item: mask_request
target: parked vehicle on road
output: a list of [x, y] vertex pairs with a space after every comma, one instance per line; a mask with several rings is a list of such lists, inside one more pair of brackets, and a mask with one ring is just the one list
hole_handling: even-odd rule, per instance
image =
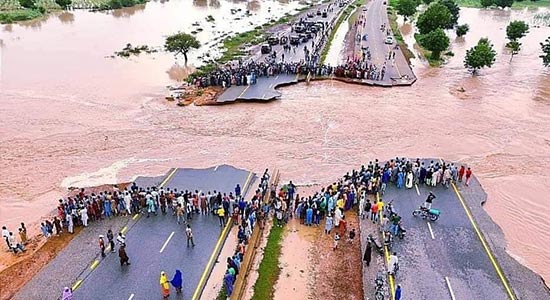
[[289, 41], [291, 45], [298, 45], [300, 42], [300, 37], [297, 35], [291, 35]]
[[301, 33], [305, 31], [306, 30], [305, 26], [299, 25], [295, 25], [293, 28], [294, 32], [299, 33]]
[[385, 40], [385, 44], [393, 44], [394, 42], [393, 36], [387, 36]]
[[419, 209], [413, 211], [413, 216], [419, 216], [425, 219], [428, 219], [432, 221], [436, 221], [439, 217], [440, 215], [440, 211], [436, 209], [432, 209], [432, 208], [429, 209], [423, 206], [420, 206]]
[[276, 36], [272, 36], [267, 39], [267, 43], [270, 45], [275, 45], [279, 44], [279, 38], [276, 37]]
[[375, 285], [375, 299], [378, 300], [384, 300], [385, 296], [385, 287], [384, 289], [385, 283], [385, 276], [380, 272], [379, 271], [374, 281]]
[[370, 241], [373, 246], [373, 247], [380, 255], [384, 255], [384, 249], [372, 235], [373, 234], [369, 234], [367, 238], [367, 241]]
[[269, 44], [262, 44], [261, 47], [261, 53], [263, 54], [267, 54], [271, 53], [272, 49], [272, 46]]
[[307, 15], [308, 18], [313, 18], [314, 17], [314, 13], [312, 12], [308, 12]]
[[288, 37], [286, 36], [282, 36], [280, 39], [280, 44], [283, 45], [287, 44], [288, 42]]
[[327, 12], [325, 9], [322, 13], [322, 17], [325, 18], [328, 16]]
[[320, 16], [321, 15], [321, 11], [319, 10], [317, 10], [316, 13], [317, 16]]

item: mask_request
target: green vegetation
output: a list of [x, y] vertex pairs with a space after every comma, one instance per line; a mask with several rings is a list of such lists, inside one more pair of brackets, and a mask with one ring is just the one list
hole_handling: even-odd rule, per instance
[[14, 22], [35, 19], [43, 16], [43, 13], [37, 9], [17, 9], [19, 10], [1, 11], [0, 12], [0, 24], [9, 24]]
[[[550, 7], [550, 0], [525, 0], [521, 1], [516, 1], [512, 3], [512, 8], [516, 8], [521, 9], [521, 8], [544, 7]], [[457, 4], [461, 7], [473, 7], [477, 8], [486, 7], [496, 6], [495, 0], [457, 0]]]
[[[388, 16], [391, 29], [394, 35], [396, 41], [403, 53], [405, 57], [410, 64], [410, 58], [414, 58], [414, 54], [408, 48], [399, 29], [397, 21], [397, 16], [394, 11], [392, 6], [388, 7]], [[390, 6], [392, 3], [392, 1], [390, 1]]]
[[486, 67], [490, 67], [494, 64], [496, 56], [496, 52], [493, 46], [487, 38], [483, 38], [479, 40], [477, 45], [466, 51], [466, 56], [464, 62], [464, 66], [470, 70], [474, 76], [480, 68]]
[[550, 37], [548, 37], [545, 41], [540, 43], [541, 49], [543, 53], [539, 57], [543, 60], [543, 64], [545, 67], [549, 67], [550, 65]]
[[443, 4], [447, 8], [451, 15], [451, 19], [449, 23], [445, 28], [446, 29], [450, 29], [454, 28], [454, 26], [458, 24], [458, 20], [460, 12], [460, 7], [456, 4], [455, 0], [439, 0], [439, 3]]
[[346, 20], [355, 9], [362, 6], [366, 1], [367, 0], [355, 0], [352, 4], [348, 5], [343, 11], [335, 23], [333, 29], [330, 34], [326, 44], [321, 54], [320, 59], [321, 63], [324, 63], [326, 56], [334, 38], [338, 28], [339, 28], [343, 21]]
[[410, 17], [414, 16], [416, 14], [419, 3], [415, 0], [398, 0], [396, 6], [395, 5], [396, 10], [399, 15], [403, 16], [405, 21]]
[[99, 8], [100, 10], [104, 10], [119, 9], [125, 7], [131, 7], [139, 4], [143, 4], [147, 1], [145, 0], [109, 0], [109, 1], [105, 3], [101, 6]]
[[63, 8], [66, 8], [72, 4], [72, 0], [55, 0], [56, 4]]
[[450, 43], [449, 39], [441, 27], [435, 30], [423, 35], [419, 36], [418, 40], [421, 46], [427, 50], [431, 51], [431, 59], [435, 60], [439, 60], [441, 52], [445, 50], [449, 47], [449, 43]]
[[281, 243], [284, 231], [284, 227], [280, 227], [274, 225], [270, 231], [262, 260], [258, 269], [258, 277], [253, 288], [254, 294], [253, 292], [252, 300], [268, 300], [273, 299], [274, 287], [280, 275], [279, 258], [281, 254]]
[[446, 6], [440, 3], [436, 2], [429, 5], [427, 9], [421, 14], [419, 15], [416, 26], [419, 30], [420, 34], [426, 34], [430, 32], [439, 28], [448, 28], [450, 25], [452, 20], [452, 16], [450, 12]]
[[458, 37], [462, 37], [462, 36], [466, 35], [470, 28], [468, 24], [461, 24], [463, 25], [458, 25], [456, 28], [456, 34]]
[[511, 51], [511, 56], [510, 61], [512, 60], [514, 55], [518, 54], [521, 48], [521, 44], [518, 40], [525, 36], [529, 31], [529, 25], [523, 21], [513, 21], [509, 23], [506, 29], [507, 39], [508, 37], [509, 41], [506, 45]]
[[197, 49], [201, 46], [199, 41], [192, 35], [181, 32], [177, 33], [167, 37], [165, 43], [164, 47], [166, 51], [174, 53], [174, 55], [183, 54], [186, 65], [188, 60], [187, 53], [192, 49]]

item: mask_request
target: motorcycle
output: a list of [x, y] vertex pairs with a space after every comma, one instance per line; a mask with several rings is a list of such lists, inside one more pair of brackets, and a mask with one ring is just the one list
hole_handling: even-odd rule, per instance
[[377, 275], [377, 276], [374, 281], [375, 283], [375, 299], [378, 300], [384, 300], [385, 296], [385, 291], [384, 286], [385, 282], [384, 275], [379, 272]]
[[402, 225], [402, 222], [399, 222], [397, 229], [397, 237], [400, 237], [398, 238], [403, 239], [406, 235], [406, 231]]
[[372, 245], [373, 245], [375, 249], [380, 255], [384, 255], [384, 249], [376, 240], [370, 233], [367, 238], [367, 241], [370, 241]]
[[425, 219], [428, 219], [432, 221], [436, 221], [439, 217], [440, 215], [440, 211], [436, 209], [428, 208], [421, 206], [420, 205], [419, 209], [413, 211], [412, 215], [416, 217], [417, 216], [419, 216]]

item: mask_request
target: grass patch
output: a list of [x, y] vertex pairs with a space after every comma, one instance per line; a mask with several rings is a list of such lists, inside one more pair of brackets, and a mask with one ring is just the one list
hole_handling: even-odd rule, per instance
[[[550, 7], [550, 0], [542, 0], [534, 1], [528, 0], [525, 0], [521, 1], [515, 1], [512, 6], [512, 8], [522, 9], [523, 8], [549, 7]], [[480, 1], [478, 0], [456, 0], [457, 4], [462, 7], [481, 8]], [[390, 0], [390, 2], [393, 1], [397, 1], [395, 0]]]
[[[410, 59], [414, 58], [415, 57], [412, 51], [408, 48], [400, 31], [398, 25], [397, 20], [397, 16], [393, 8], [393, 6], [389, 6], [391, 7], [388, 7], [388, 17], [390, 25], [392, 31], [396, 41], [404, 55], [408, 63], [410, 64]], [[392, 1], [390, 0], [390, 5], [392, 5]], [[393, 3], [394, 5], [396, 1], [394, 0]]]
[[225, 285], [226, 284], [222, 284], [222, 286], [216, 298], [216, 300], [225, 300], [227, 299], [227, 295]]
[[0, 11], [0, 24], [8, 24], [19, 21], [24, 21], [38, 18], [43, 16], [43, 12], [42, 14], [39, 10], [29, 9], [17, 9], [19, 10], [4, 11]]
[[355, 0], [353, 3], [347, 6], [337, 20], [330, 34], [327, 42], [321, 53], [320, 59], [321, 63], [322, 64], [323, 64], [325, 60], [333, 40], [335, 36], [338, 29], [343, 21], [357, 8], [363, 5], [366, 1], [367, 0]]
[[279, 258], [281, 254], [281, 243], [284, 231], [284, 227], [274, 226], [271, 228], [261, 263], [258, 270], [259, 275], [253, 288], [254, 292], [251, 300], [268, 300], [273, 299], [274, 287], [280, 275]]

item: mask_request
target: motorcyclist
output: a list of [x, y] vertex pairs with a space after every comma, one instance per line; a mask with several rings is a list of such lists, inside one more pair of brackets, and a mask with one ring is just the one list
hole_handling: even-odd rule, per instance
[[430, 191], [429, 194], [426, 199], [423, 208], [426, 208], [424, 209], [429, 210], [431, 208], [433, 200], [437, 197], [432, 193], [434, 192]]
[[398, 227], [401, 220], [401, 217], [397, 214], [393, 214], [395, 215], [391, 216], [391, 222], [390, 229], [391, 233], [395, 236], [397, 236], [398, 232]]

